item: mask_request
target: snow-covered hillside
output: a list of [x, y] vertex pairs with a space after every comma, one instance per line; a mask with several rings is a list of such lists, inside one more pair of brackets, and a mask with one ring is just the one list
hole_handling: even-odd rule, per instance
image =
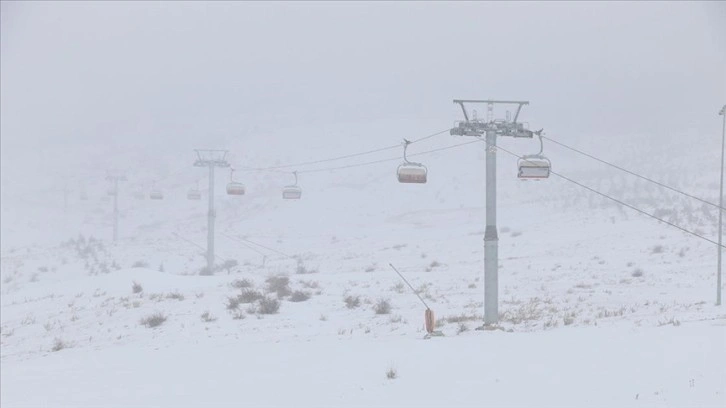
[[[82, 201], [72, 183], [65, 212], [61, 192], [41, 198], [36, 187], [2, 183], [2, 406], [344, 406], [482, 406], [720, 406], [726, 403], [725, 371], [726, 311], [713, 305], [716, 247], [556, 178], [536, 182], [516, 180], [516, 160], [499, 153], [500, 325], [496, 331], [476, 331], [483, 315], [484, 144], [476, 143], [417, 157], [430, 168], [427, 185], [400, 185], [394, 176], [398, 161], [300, 175], [303, 199], [282, 201], [280, 190], [293, 176], [276, 172], [238, 172], [248, 191], [242, 198], [224, 195], [227, 172], [217, 172], [217, 251], [220, 267], [212, 276], [203, 276], [207, 200], [187, 201], [184, 194], [198, 180], [205, 191], [206, 170], [192, 167], [191, 149], [151, 160], [126, 152], [128, 181], [121, 184], [119, 242], [110, 241], [112, 206], [103, 173], [86, 171], [73, 182], [84, 187], [90, 200]], [[279, 127], [226, 140], [234, 165], [254, 168], [313, 160], [396, 144], [403, 137], [416, 139], [446, 128], [447, 123], [405, 122], [358, 124], [319, 129]], [[715, 209], [545, 144], [556, 171], [715, 240]], [[657, 146], [623, 136], [587, 143], [569, 135], [550, 135], [569, 143], [711, 201], [717, 201], [717, 155], [706, 147], [685, 152], [681, 163], [662, 167]], [[387, 265], [391, 263], [401, 270], [434, 311], [444, 337], [424, 340], [423, 306]], [[301, 171], [354, 164], [400, 156], [400, 148], [352, 159], [300, 167]], [[413, 153], [467, 142], [444, 133], [411, 147]], [[133, 199], [136, 190], [148, 191], [154, 179], [165, 194], [165, 200]], [[538, 148], [535, 141], [503, 140], [501, 145], [523, 154]], [[254, 151], [244, 149], [250, 138], [269, 138]], [[618, 142], [625, 155], [615, 156], [605, 146]], [[43, 181], [60, 186], [62, 175], [52, 175]]]

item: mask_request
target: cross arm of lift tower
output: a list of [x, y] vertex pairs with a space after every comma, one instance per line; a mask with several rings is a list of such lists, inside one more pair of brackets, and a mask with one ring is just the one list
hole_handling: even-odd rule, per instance
[[[533, 131], [526, 129], [524, 123], [518, 123], [517, 120], [523, 106], [529, 104], [529, 101], [491, 100], [474, 100], [456, 99], [452, 101], [461, 107], [465, 120], [458, 123], [458, 125], [450, 130], [450, 135], [461, 136], [481, 136], [489, 132], [494, 132], [498, 136], [507, 136], [519, 138], [532, 138], [536, 135], [540, 135], [543, 130]], [[493, 108], [495, 104], [516, 105], [516, 111], [512, 119], [502, 120], [493, 120]], [[487, 104], [487, 121], [482, 121], [475, 116], [470, 116], [465, 104]]]
[[194, 166], [199, 167], [205, 167], [212, 166], [225, 168], [230, 167], [230, 163], [226, 159], [229, 150], [215, 149], [194, 149], [198, 159], [194, 162]]

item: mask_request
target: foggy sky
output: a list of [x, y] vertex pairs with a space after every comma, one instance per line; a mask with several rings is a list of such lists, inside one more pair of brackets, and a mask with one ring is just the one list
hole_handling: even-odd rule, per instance
[[629, 2], [577, 3], [377, 3], [89, 2], [2, 2], [0, 26], [1, 81], [0, 110], [3, 159], [18, 152], [58, 145], [159, 145], [240, 134], [256, 124], [280, 122], [307, 125], [393, 119], [440, 119], [444, 125], [458, 118], [452, 98], [498, 98], [531, 100], [527, 119], [550, 132], [589, 137], [620, 133], [676, 137], [719, 132], [718, 110], [726, 101], [726, 5], [715, 3], [633, 3]]

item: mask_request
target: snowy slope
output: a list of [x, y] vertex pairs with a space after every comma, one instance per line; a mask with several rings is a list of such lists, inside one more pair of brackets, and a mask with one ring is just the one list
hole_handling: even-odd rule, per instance
[[[398, 185], [394, 174], [399, 161], [300, 175], [303, 198], [295, 203], [281, 200], [280, 187], [292, 181], [291, 175], [272, 172], [238, 172], [249, 193], [242, 197], [225, 196], [226, 171], [217, 176], [217, 256], [238, 263], [211, 276], [200, 276], [206, 239], [206, 201], [187, 201], [184, 194], [198, 179], [206, 189], [206, 170], [192, 167], [193, 152], [178, 146], [159, 159], [127, 152], [126, 162], [136, 163], [120, 193], [121, 240], [111, 243], [111, 205], [101, 171], [82, 179], [91, 199], [81, 202], [75, 189], [64, 212], [61, 197], [38, 199], [37, 186], [3, 182], [1, 352], [2, 406], [131, 406], [238, 405], [242, 400], [253, 406], [480, 406], [483, 401], [498, 406], [722, 406], [726, 401], [726, 373], [723, 369], [726, 311], [713, 305], [716, 247], [554, 178], [539, 182], [516, 181], [516, 160], [499, 153], [500, 299], [501, 331], [474, 331], [483, 315], [484, 145], [477, 143], [419, 157], [431, 171], [427, 185]], [[313, 127], [278, 126], [228, 139], [233, 163], [253, 167], [299, 162], [396, 144], [403, 137], [414, 139], [451, 126], [433, 120]], [[688, 149], [676, 160], [662, 156], [670, 146], [624, 136], [582, 141], [574, 135], [554, 136], [711, 201], [717, 201], [717, 154], [705, 147]], [[558, 171], [714, 240], [716, 210], [547, 145], [547, 151]], [[431, 306], [446, 337], [423, 341], [423, 307], [387, 265], [394, 263]], [[283, 301], [277, 314], [261, 314], [257, 301], [230, 309], [230, 300], [243, 292], [240, 280], [248, 280], [252, 290]], [[400, 148], [359, 158], [304, 167], [299, 170], [339, 166], [400, 156]], [[311, 297], [295, 303], [290, 295], [269, 288], [268, 277], [287, 275], [290, 289]], [[411, 147], [412, 153], [467, 141], [444, 134]], [[133, 200], [138, 187], [147, 193], [154, 179], [165, 191], [165, 201]], [[524, 153], [538, 149], [535, 142], [503, 140], [503, 147]], [[148, 328], [139, 322], [157, 312], [167, 318], [158, 328]], [[390, 302], [391, 313], [375, 314], [381, 300]], [[385, 379], [385, 371], [395, 366], [400, 378]], [[63, 175], [54, 175], [43, 182], [61, 184]], [[144, 289], [137, 294], [131, 290], [135, 281]], [[345, 297], [360, 301], [348, 308]]]

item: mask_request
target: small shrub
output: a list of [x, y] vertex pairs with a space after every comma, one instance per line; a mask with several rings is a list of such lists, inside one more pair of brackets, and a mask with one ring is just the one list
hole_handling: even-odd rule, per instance
[[51, 349], [53, 352], [57, 352], [64, 349], [69, 347], [69, 344], [65, 342], [61, 339], [59, 338], [55, 338], [54, 343]]
[[636, 277], [642, 277], [643, 275], [644, 274], [642, 269], [638, 268], [631, 273], [631, 276]]
[[345, 302], [347, 308], [352, 309], [356, 308], [361, 305], [360, 304], [360, 296], [355, 296], [349, 295], [344, 298], [344, 302]]
[[224, 261], [220, 266], [219, 264], [219, 269], [221, 269], [226, 270], [228, 274], [230, 273], [232, 269], [238, 266], [238, 261], [233, 259], [229, 259]]
[[217, 320], [217, 318], [211, 315], [212, 314], [208, 311], [206, 311], [200, 316], [202, 321], [205, 322], [213, 322]]
[[239, 296], [234, 296], [236, 297], [230, 297], [228, 298], [226, 306], [228, 310], [236, 310], [240, 304]]
[[237, 279], [230, 283], [230, 286], [238, 289], [249, 288], [253, 286], [253, 284], [250, 280], [244, 279], [241, 280]]
[[149, 328], [154, 328], [159, 326], [164, 323], [168, 318], [158, 311], [157, 313], [151, 315], [141, 319], [140, 323], [145, 326]]
[[281, 303], [278, 299], [266, 297], [259, 301], [258, 309], [258, 313], [263, 314], [274, 314], [278, 313]]
[[168, 293], [166, 296], [166, 298], [171, 299], [182, 301], [185, 299], [184, 295], [178, 292], [171, 292], [173, 293]]
[[135, 281], [134, 281], [132, 285], [132, 292], [135, 294], [141, 293], [143, 290], [143, 288], [141, 284]]
[[664, 252], [664, 248], [663, 245], [656, 245], [651, 249], [651, 253], [654, 254], [659, 254]]
[[245, 289], [237, 296], [237, 300], [241, 303], [247, 304], [252, 303], [265, 297], [260, 292], [250, 289]]
[[146, 268], [150, 265], [147, 262], [143, 261], [137, 261], [132, 264], [132, 268]]
[[441, 263], [435, 260], [430, 263], [429, 267], [433, 269], [434, 268], [441, 266]]
[[364, 271], [370, 273], [370, 272], [374, 272], [376, 269], [376, 265], [370, 265], [364, 269]]
[[297, 274], [310, 274], [317, 273], [318, 271], [314, 269], [307, 269], [304, 264], [301, 260], [298, 260], [296, 271]]
[[214, 270], [206, 266], [202, 268], [201, 268], [199, 272], [199, 275], [202, 276], [211, 276], [214, 274]]
[[386, 378], [390, 380], [398, 378], [397, 377], [397, 372], [395, 368], [393, 367], [392, 367], [388, 369], [386, 373]]
[[245, 313], [239, 310], [237, 310], [232, 313], [232, 318], [235, 320], [241, 320], [246, 318], [246, 317]]
[[467, 331], [469, 330], [468, 326], [465, 323], [461, 322], [463, 323], [459, 323], [459, 326], [457, 330], [457, 335]]
[[280, 298], [291, 295], [291, 290], [289, 286], [289, 278], [286, 276], [273, 276], [266, 279], [268, 293], [276, 293], [279, 299]]
[[390, 313], [392, 308], [388, 300], [382, 299], [375, 304], [374, 309], [375, 313], [379, 315], [384, 314], [388, 314]]
[[319, 283], [316, 281], [300, 281], [300, 284], [305, 288], [311, 289], [315, 289], [319, 288]]
[[307, 300], [311, 297], [310, 293], [301, 291], [296, 291], [294, 292], [293, 292], [289, 300], [292, 302], [302, 302]]

